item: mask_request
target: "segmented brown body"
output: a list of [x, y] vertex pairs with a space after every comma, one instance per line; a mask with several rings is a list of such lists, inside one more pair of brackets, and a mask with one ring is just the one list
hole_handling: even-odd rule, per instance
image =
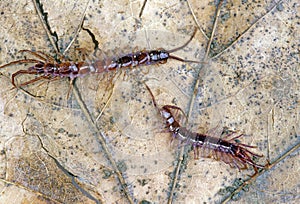
[[[220, 160], [228, 164], [232, 167], [238, 168], [239, 170], [248, 168], [248, 165], [253, 166], [256, 172], [258, 168], [264, 168], [264, 166], [258, 164], [253, 161], [252, 156], [261, 157], [263, 156], [254, 153], [246, 148], [254, 148], [256, 147], [237, 142], [236, 139], [244, 136], [241, 134], [228, 140], [215, 137], [204, 134], [193, 132], [189, 130], [185, 127], [181, 127], [180, 123], [176, 120], [171, 109], [180, 111], [183, 113], [182, 109], [180, 107], [169, 105], [165, 105], [160, 108], [157, 105], [153, 94], [148, 86], [146, 85], [148, 90], [151, 95], [154, 106], [158, 109], [161, 115], [166, 121], [166, 126], [171, 133], [172, 133], [173, 137], [178, 139], [184, 143], [191, 144], [194, 148], [194, 155], [196, 160], [200, 157], [212, 157], [217, 160]], [[230, 134], [226, 136], [228, 138], [233, 134]]]
[[83, 61], [77, 62], [70, 61], [62, 62], [58, 62], [50, 56], [38, 51], [22, 50], [19, 52], [26, 52], [30, 54], [36, 58], [25, 59], [19, 60], [14, 61], [1, 66], [0, 67], [1, 68], [15, 64], [34, 63], [34, 65], [30, 67], [26, 70], [20, 70], [12, 74], [12, 84], [16, 87], [15, 79], [19, 75], [27, 74], [34, 75], [39, 75], [39, 77], [18, 85], [21, 86], [27, 85], [33, 83], [43, 78], [51, 79], [58, 78], [58, 77], [63, 78], [68, 77], [72, 79], [84, 76], [91, 73], [100, 73], [108, 71], [113, 71], [119, 69], [141, 66], [145, 65], [160, 64], [166, 63], [168, 59], [174, 59], [182, 62], [201, 63], [197, 61], [185, 60], [180, 58], [172, 55], [170, 53], [177, 51], [187, 46], [193, 38], [196, 33], [196, 28], [194, 32], [188, 41], [183, 45], [172, 50], [159, 49], [155, 50], [148, 50], [131, 53], [115, 59], [111, 60], [107, 63], [102, 59], [96, 60], [88, 63]]
[[15, 79], [19, 75], [27, 74], [32, 75], [40, 75], [36, 78], [21, 84], [18, 86], [23, 86], [28, 84], [33, 83], [43, 78], [52, 79], [59, 77], [63, 78], [68, 77], [72, 79], [79, 77], [82, 77], [92, 72], [96, 72], [95, 63], [88, 64], [82, 61], [78, 62], [67, 61], [59, 63], [53, 58], [43, 53], [38, 51], [34, 52], [29, 50], [22, 50], [19, 52], [26, 52], [30, 54], [36, 58], [36, 59], [31, 58], [27, 59], [23, 59], [14, 61], [1, 66], [0, 67], [1, 68], [15, 64], [35, 63], [30, 67], [26, 70], [20, 70], [12, 74], [12, 84], [16, 87]]
[[171, 58], [168, 51], [164, 50], [152, 50], [150, 51], [143, 51], [130, 54], [124, 56], [112, 61], [110, 64], [104, 66], [104, 70], [109, 71], [118, 69], [122, 68], [135, 67], [145, 65], [149, 65], [161, 63], [160, 64], [166, 63], [169, 58]]
[[181, 46], [171, 50], [167, 50], [162, 48], [154, 50], [146, 50], [128, 54], [114, 60], [113, 60], [103, 67], [105, 71], [109, 71], [118, 69], [123, 68], [135, 67], [139, 66], [157, 64], [162, 64], [167, 63], [168, 59], [172, 59], [177, 60], [182, 62], [199, 63], [201, 63], [199, 61], [185, 60], [171, 54], [172, 53], [182, 49], [188, 45], [192, 40], [194, 37], [196, 33], [197, 29], [195, 29], [192, 36], [190, 38], [186, 43]]

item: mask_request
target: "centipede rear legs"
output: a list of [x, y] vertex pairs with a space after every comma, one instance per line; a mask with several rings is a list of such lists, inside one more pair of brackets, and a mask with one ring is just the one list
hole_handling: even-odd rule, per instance
[[[34, 52], [29, 50], [21, 50], [18, 52], [22, 53], [25, 52], [29, 53], [34, 56], [38, 58], [39, 59], [23, 59], [14, 61], [1, 66], [0, 67], [0, 68], [4, 68], [4, 67], [16, 64], [34, 63], [37, 64], [43, 64], [48, 60], [52, 61], [55, 60], [51, 57], [39, 51]], [[17, 88], [18, 87], [15, 82], [16, 82], [16, 77], [19, 75], [29, 74], [30, 75], [34, 75], [38, 74], [36, 70], [32, 70], [28, 69], [29, 70], [20, 70], [12, 74], [12, 83], [15, 88]], [[35, 82], [41, 80], [39, 79], [45, 78], [45, 76], [41, 76], [24, 83], [23, 83], [18, 86], [24, 86]]]
[[[28, 81], [21, 84], [17, 86], [15, 83], [15, 78], [19, 75], [27, 74], [31, 75], [35, 75], [38, 74], [34, 71], [22, 70], [20, 70], [12, 74], [12, 83], [14, 87], [15, 88], [25, 86], [36, 82], [42, 79], [50, 79], [50, 77], [48, 76], [40, 76]], [[53, 77], [52, 79], [54, 79]]]
[[[51, 62], [55, 62], [56, 60], [52, 57], [48, 55], [43, 52], [39, 51], [23, 50], [18, 51], [21, 53], [26, 53], [26, 52], [42, 60], [42, 62], [47, 62], [45, 61]], [[60, 58], [62, 57], [61, 55]]]

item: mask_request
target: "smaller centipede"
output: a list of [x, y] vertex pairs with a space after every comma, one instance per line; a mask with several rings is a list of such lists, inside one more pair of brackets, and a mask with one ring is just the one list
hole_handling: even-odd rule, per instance
[[172, 53], [182, 49], [188, 45], [191, 42], [195, 35], [197, 31], [197, 29], [195, 29], [192, 35], [188, 41], [181, 46], [178, 47], [171, 50], [168, 50], [161, 48], [154, 50], [146, 50], [128, 54], [116, 59], [111, 61], [108, 65], [104, 65], [103, 68], [106, 71], [110, 71], [122, 68], [128, 68], [140, 66], [144, 66], [156, 64], [162, 64], [167, 63], [168, 59], [172, 59], [183, 62], [190, 63], [201, 63], [200, 61], [186, 60], [171, 54]]
[[[252, 157], [262, 157], [262, 155], [259, 155], [248, 150], [248, 148], [256, 148], [256, 146], [252, 146], [241, 143], [236, 140], [244, 135], [242, 134], [227, 140], [208, 135], [190, 131], [185, 127], [181, 127], [180, 123], [176, 120], [171, 110], [181, 111], [184, 114], [183, 110], [179, 107], [171, 105], [165, 105], [159, 108], [155, 100], [154, 96], [149, 87], [145, 83], [145, 85], [151, 96], [154, 105], [161, 115], [166, 121], [166, 127], [168, 131], [172, 133], [173, 137], [181, 141], [182, 143], [191, 144], [194, 150], [194, 155], [195, 159], [199, 159], [199, 157], [211, 157], [216, 160], [220, 160], [228, 164], [233, 168], [235, 167], [240, 170], [247, 169], [249, 165], [253, 167], [256, 173], [260, 169], [265, 167], [254, 162]], [[225, 137], [228, 138], [232, 136], [232, 132]], [[202, 151], [199, 150], [202, 149]]]
[[123, 69], [156, 64], [162, 64], [167, 63], [168, 59], [172, 59], [183, 62], [190, 63], [201, 63], [198, 61], [186, 60], [170, 54], [184, 48], [189, 44], [195, 35], [197, 30], [195, 28], [193, 34], [187, 42], [181, 46], [171, 50], [167, 50], [162, 48], [154, 50], [146, 50], [128, 54], [105, 63], [104, 60], [95, 60], [89, 63], [82, 61], [77, 62], [71, 61], [64, 61], [60, 62], [56, 60], [52, 57], [42, 52], [38, 51], [22, 50], [18, 52], [22, 52], [28, 53], [36, 58], [25, 58], [20, 60], [16, 60], [0, 66], [0, 69], [11, 65], [18, 64], [34, 63], [34, 65], [25, 70], [20, 70], [12, 74], [12, 79], [11, 81], [14, 87], [17, 87], [16, 82], [16, 77], [22, 75], [40, 75], [33, 79], [26, 82], [19, 84], [20, 87], [33, 83], [42, 79], [48, 79], [67, 78], [73, 79], [86, 76], [87, 74], [114, 71], [118, 69]]

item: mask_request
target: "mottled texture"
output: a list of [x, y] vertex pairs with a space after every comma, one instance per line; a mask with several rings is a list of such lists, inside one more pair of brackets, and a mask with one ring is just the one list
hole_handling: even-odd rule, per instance
[[[254, 152], [266, 155], [258, 163], [264, 163], [265, 159], [274, 160], [299, 141], [300, 128], [299, 85], [299, 4], [297, 0], [285, 1], [274, 8], [275, 1], [234, 1], [225, 2], [221, 9], [215, 34], [207, 62], [201, 70], [201, 81], [188, 124], [189, 128], [196, 132], [206, 132], [219, 136], [216, 126], [239, 130], [248, 135], [242, 138], [243, 143], [259, 146]], [[97, 140], [98, 135], [89, 123], [70, 89], [69, 81], [65, 79], [28, 85], [22, 90], [11, 89], [11, 74], [29, 66], [18, 65], [1, 69], [0, 112], [0, 175], [1, 203], [94, 203], [94, 199], [107, 203], [128, 203], [114, 172]], [[134, 199], [139, 202], [166, 203], [170, 195], [170, 188], [177, 162], [178, 144], [175, 140], [170, 146], [171, 134], [163, 132], [164, 122], [150, 102], [151, 98], [142, 82], [146, 80], [154, 94], [159, 105], [174, 104], [187, 111], [200, 65], [169, 60], [166, 64], [136, 68], [117, 75], [110, 74], [92, 75], [76, 80], [76, 85], [85, 104], [95, 119], [104, 108], [102, 116], [95, 122], [106, 136], [106, 142], [117, 164], [118, 171], [122, 173]], [[139, 15], [143, 1], [55, 1], [41, 1], [48, 24], [49, 32], [60, 51], [71, 60], [89, 60], [102, 57], [106, 59], [139, 50], [158, 48], [172, 49], [184, 44], [190, 37], [196, 24], [200, 26], [195, 37], [187, 47], [173, 54], [186, 59], [202, 61], [212, 29], [218, 1], [147, 1], [141, 19]], [[224, 198], [240, 178], [245, 179], [253, 170], [240, 172], [223, 163], [208, 159], [193, 160], [193, 151], [184, 158], [178, 183], [174, 192], [174, 203], [217, 203]], [[39, 50], [57, 58], [55, 51], [36, 12], [32, 1], [21, 0], [17, 3], [1, 0], [0, 5], [1, 26], [0, 65], [21, 58], [17, 51], [24, 49]], [[249, 186], [249, 192], [242, 192], [234, 198], [244, 202], [259, 203], [296, 203], [299, 198], [299, 149]], [[85, 19], [81, 30], [68, 52], [63, 53], [75, 36], [84, 14]], [[35, 77], [22, 75], [16, 81], [26, 81]], [[96, 56], [90, 55], [97, 48]]]

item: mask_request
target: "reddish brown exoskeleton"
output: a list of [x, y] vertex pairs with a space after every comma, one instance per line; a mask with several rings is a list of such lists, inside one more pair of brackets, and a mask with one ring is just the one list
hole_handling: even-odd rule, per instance
[[32, 63], [34, 65], [25, 70], [20, 70], [12, 74], [12, 84], [17, 88], [16, 81], [17, 76], [26, 74], [31, 75], [38, 75], [38, 77], [26, 82], [20, 84], [19, 86], [27, 85], [33, 83], [42, 79], [47, 79], [68, 78], [72, 79], [86, 76], [87, 74], [100, 73], [133, 67], [150, 65], [157, 64], [161, 64], [166, 63], [168, 59], [172, 59], [177, 60], [182, 62], [201, 63], [197, 61], [185, 60], [176, 56], [170, 54], [183, 48], [188, 45], [196, 34], [196, 28], [194, 32], [188, 41], [183, 45], [174, 49], [170, 50], [161, 49], [140, 51], [122, 56], [112, 60], [105, 60], [101, 59], [88, 62], [82, 61], [77, 62], [71, 61], [66, 61], [58, 62], [52, 57], [44, 53], [39, 51], [22, 50], [19, 52], [25, 52], [30, 54], [35, 58], [30, 58], [13, 61], [4, 65], [0, 66], [0, 69], [11, 65], [18, 64]]

